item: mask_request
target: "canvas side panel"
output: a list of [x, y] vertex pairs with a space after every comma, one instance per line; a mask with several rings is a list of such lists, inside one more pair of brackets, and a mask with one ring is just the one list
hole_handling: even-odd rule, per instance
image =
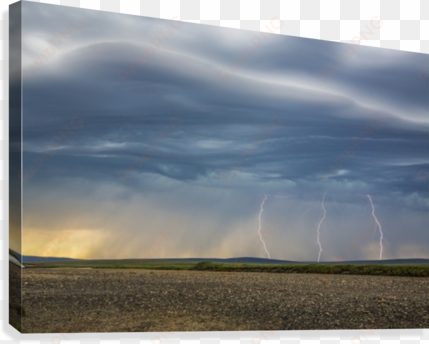
[[22, 110], [21, 106], [22, 102], [22, 82], [20, 74], [22, 62], [22, 14], [22, 2], [18, 2], [9, 6], [9, 323], [19, 331], [22, 331], [21, 322], [23, 312], [21, 294], [21, 230], [22, 225], [21, 210], [22, 185], [21, 178], [22, 118]]

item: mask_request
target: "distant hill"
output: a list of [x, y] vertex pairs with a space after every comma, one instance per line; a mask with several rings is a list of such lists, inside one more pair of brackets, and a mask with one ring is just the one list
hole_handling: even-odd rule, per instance
[[21, 256], [17, 253], [11, 249], [9, 249], [9, 255], [10, 255], [19, 261], [20, 261]]
[[23, 262], [46, 262], [73, 261], [77, 261], [78, 259], [67, 258], [63, 257], [47, 257], [29, 256], [23, 256]]
[[[152, 259], [159, 262], [165, 261], [171, 264], [173, 262], [195, 262], [232, 263], [270, 264], [317, 264], [317, 262], [311, 261], [295, 261], [271, 259], [254, 257], [239, 257], [235, 258], [178, 258]], [[144, 261], [151, 260], [151, 259], [133, 258], [135, 259], [103, 259], [97, 260], [93, 259], [89, 260], [68, 258], [64, 257], [49, 257], [27, 256], [23, 256], [23, 263], [50, 262], [73, 261], [80, 262], [95, 261], [121, 264], [125, 264], [132, 261], [134, 262], [138, 260]], [[376, 260], [336, 261], [338, 262], [333, 261], [321, 262], [321, 264], [387, 264], [393, 265], [402, 264], [429, 264], [429, 259], [421, 259], [412, 258], [408, 259], [400, 259]], [[17, 252], [11, 251], [18, 257], [21, 261], [21, 257]]]
[[20, 261], [25, 262], [49, 262], [66, 261], [70, 261], [77, 260], [77, 259], [61, 257], [49, 257], [29, 256], [22, 256], [18, 253], [10, 249], [9, 248], [9, 253]]
[[[228, 258], [224, 259], [214, 258], [194, 258], [172, 259], [164, 259], [170, 261], [188, 261], [203, 262], [226, 263], [241, 263], [264, 264], [318, 264], [314, 261], [298, 261], [280, 260], [263, 258], [253, 257], [239, 257], [237, 258]], [[327, 261], [319, 262], [322, 264], [339, 264], [337, 263], [346, 264], [401, 264], [429, 264], [429, 259], [419, 259], [411, 258], [409, 259], [403, 259], [377, 260], [368, 260], [346, 261]], [[159, 260], [164, 260], [162, 259], [156, 259]]]

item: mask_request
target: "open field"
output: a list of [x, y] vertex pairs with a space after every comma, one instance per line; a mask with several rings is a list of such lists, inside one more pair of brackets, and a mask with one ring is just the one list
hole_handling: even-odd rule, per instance
[[28, 333], [42, 332], [183, 331], [339, 329], [388, 328], [429, 328], [429, 278], [377, 276], [358, 276], [347, 274], [336, 274], [332, 275], [284, 273], [196, 271], [190, 270], [106, 269], [58, 268], [54, 269], [36, 268], [23, 269], [24, 276], [23, 289], [23, 305], [25, 309], [22, 330]]
[[165, 260], [161, 259], [157, 260], [147, 259], [149, 260], [126, 260], [122, 261], [114, 260], [83, 260], [56, 262], [30, 263], [26, 263], [25, 266], [36, 268], [84, 268], [107, 269], [141, 269], [164, 270], [187, 270], [210, 271], [241, 272], [261, 272], [284, 273], [305, 273], [338, 274], [373, 275], [429, 277], [429, 264], [403, 264], [399, 265], [377, 264], [249, 264], [219, 263], [203, 262], [197, 263], [192, 260]]

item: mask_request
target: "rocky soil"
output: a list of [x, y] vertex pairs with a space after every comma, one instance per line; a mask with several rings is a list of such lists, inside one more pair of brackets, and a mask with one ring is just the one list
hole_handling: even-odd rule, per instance
[[260, 273], [140, 270], [76, 269], [24, 269], [23, 304], [27, 314], [23, 319], [23, 332], [33, 333], [48, 332], [91, 332], [164, 331], [285, 330], [391, 328], [429, 328], [429, 278], [373, 276], [293, 274], [277, 273]]

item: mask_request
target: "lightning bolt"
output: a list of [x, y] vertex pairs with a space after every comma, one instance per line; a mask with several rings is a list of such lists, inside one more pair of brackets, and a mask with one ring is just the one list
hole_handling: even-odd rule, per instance
[[[260, 239], [264, 247], [265, 252], [266, 252], [269, 259], [270, 259], [270, 254], [263, 239], [261, 232], [262, 226], [262, 214], [264, 210], [264, 205], [269, 196], [265, 195], [260, 207], [259, 218], [258, 216], [259, 221], [259, 225], [258, 232]], [[273, 195], [275, 196], [270, 195], [270, 197], [283, 198], [288, 198], [291, 196], [279, 195]]]
[[323, 195], [322, 201], [322, 205], [323, 215], [318, 225], [317, 230], [317, 242], [319, 246], [318, 262], [320, 262], [320, 259], [322, 251], [323, 251], [322, 248], [320, 241], [320, 228], [326, 216], [326, 210], [324, 206], [324, 200], [326, 193], [326, 191]]
[[382, 260], [383, 248], [383, 232], [380, 224], [375, 214], [375, 209], [372, 200], [371, 196], [368, 194], [367, 196], [370, 202], [372, 209], [372, 215], [378, 227], [380, 234], [380, 258], [378, 259]]
[[263, 207], [268, 197], [265, 195], [263, 200], [261, 204], [259, 215], [259, 226], [258, 233], [261, 241], [264, 247], [265, 251], [267, 253], [269, 260], [270, 258], [270, 254], [267, 249], [264, 241], [261, 234], [261, 227], [262, 229], [261, 221], [263, 210], [264, 210]]

